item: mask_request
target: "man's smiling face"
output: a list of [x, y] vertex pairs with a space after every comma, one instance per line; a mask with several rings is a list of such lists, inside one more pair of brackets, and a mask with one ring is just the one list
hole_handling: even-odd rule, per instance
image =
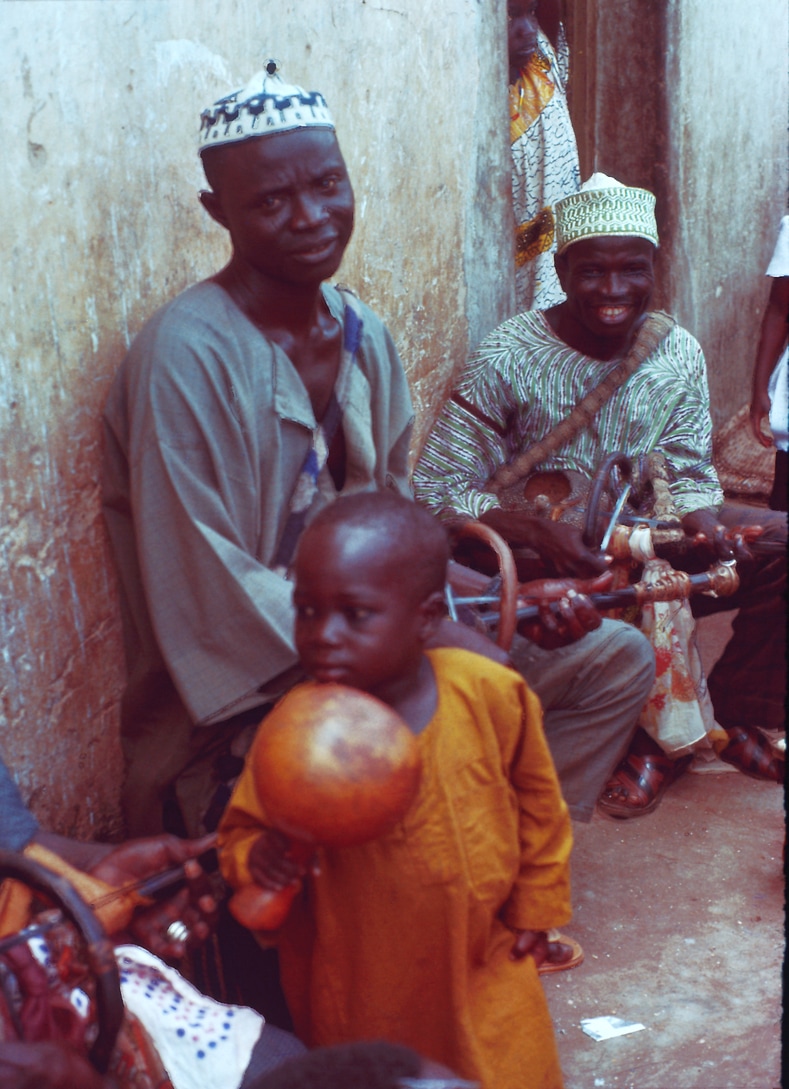
[[654, 288], [654, 262], [655, 246], [648, 240], [636, 236], [609, 237], [578, 240], [555, 260], [561, 284], [567, 295], [567, 309], [572, 318], [596, 338], [604, 340], [611, 338], [618, 340], [627, 339], [648, 308]]

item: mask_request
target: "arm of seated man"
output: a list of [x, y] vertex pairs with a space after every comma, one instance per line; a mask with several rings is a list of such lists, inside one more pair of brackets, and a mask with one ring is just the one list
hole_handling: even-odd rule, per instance
[[592, 551], [583, 543], [581, 530], [576, 526], [531, 516], [521, 511], [507, 511], [496, 508], [482, 513], [480, 521], [500, 534], [511, 545], [531, 548], [560, 575], [579, 578], [591, 578], [604, 572], [611, 562], [610, 558], [598, 551]]
[[[703, 508], [684, 515], [681, 521], [685, 533], [692, 538], [695, 544], [706, 549], [714, 558], [721, 562], [742, 561], [752, 558], [752, 554], [747, 547], [743, 533], [728, 531], [719, 519], [718, 511], [713, 508]], [[747, 527], [752, 532], [754, 527]]]
[[[516, 628], [520, 634], [546, 649], [553, 649], [576, 641], [600, 626], [601, 618], [588, 595], [609, 589], [612, 577], [608, 570], [594, 579], [582, 580], [560, 579], [543, 579], [520, 585], [518, 593], [519, 604], [536, 604], [540, 614], [533, 619], [521, 621]], [[465, 625], [444, 619], [429, 646], [456, 646], [481, 654], [506, 665], [511, 665], [509, 656], [487, 636]], [[448, 577], [453, 590], [461, 596], [482, 595], [491, 584], [488, 576], [452, 561], [449, 567]]]
[[[93, 876], [116, 888], [142, 880], [182, 865], [187, 886], [168, 896], [163, 902], [137, 908], [129, 926], [129, 937], [163, 959], [180, 959], [186, 952], [187, 938], [175, 940], [167, 934], [172, 922], [180, 921], [187, 927], [189, 945], [200, 944], [209, 937], [216, 923], [217, 904], [197, 857], [216, 845], [216, 835], [210, 835], [194, 840], [185, 840], [169, 834], [133, 840], [111, 848], [89, 871]], [[123, 935], [115, 934], [115, 941], [122, 940]]]
[[186, 939], [177, 941], [167, 934], [169, 926], [178, 919], [187, 927], [189, 944], [205, 941], [215, 924], [217, 905], [197, 857], [216, 844], [213, 834], [196, 840], [183, 840], [168, 834], [132, 840], [120, 845], [78, 842], [56, 834], [38, 830], [32, 841], [57, 855], [76, 870], [84, 871], [109, 888], [115, 889], [130, 886], [183, 865], [185, 887], [179, 888], [159, 903], [137, 905], [127, 930], [114, 930], [112, 936], [115, 942], [134, 940], [162, 958], [172, 960], [182, 957], [186, 951]]

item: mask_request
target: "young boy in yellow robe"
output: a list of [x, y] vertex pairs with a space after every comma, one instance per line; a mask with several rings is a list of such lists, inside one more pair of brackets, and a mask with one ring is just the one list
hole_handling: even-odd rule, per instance
[[318, 849], [318, 867], [307, 874], [287, 856], [287, 839], [266, 824], [265, 799], [258, 798], [248, 760], [220, 826], [220, 860], [225, 877], [234, 888], [254, 883], [276, 889], [302, 876], [305, 884], [277, 936], [283, 985], [297, 1033], [310, 1047], [378, 1037], [405, 1045], [490, 1089], [560, 1089], [562, 1081], [551, 1021], [537, 971], [549, 930], [570, 918], [569, 860], [572, 828], [542, 729], [539, 702], [515, 671], [459, 648], [425, 649], [443, 614], [448, 545], [443, 527], [422, 508], [390, 492], [342, 498], [321, 512], [302, 535], [295, 563], [296, 645], [306, 671], [318, 682], [335, 682], [363, 690], [394, 708], [418, 738], [423, 769], [419, 792], [408, 813], [393, 830], [374, 842], [342, 849]]

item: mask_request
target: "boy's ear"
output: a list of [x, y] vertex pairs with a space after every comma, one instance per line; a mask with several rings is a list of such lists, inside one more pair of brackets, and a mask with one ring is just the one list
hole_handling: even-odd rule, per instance
[[447, 614], [447, 607], [443, 591], [435, 591], [423, 600], [419, 606], [422, 623], [422, 637], [426, 642], [434, 635], [440, 623]]

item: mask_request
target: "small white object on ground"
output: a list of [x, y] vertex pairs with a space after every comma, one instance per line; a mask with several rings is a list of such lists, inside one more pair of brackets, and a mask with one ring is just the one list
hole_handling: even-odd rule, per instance
[[618, 1017], [609, 1015], [581, 1020], [581, 1027], [584, 1033], [597, 1041], [609, 1039], [639, 1031], [645, 1030], [645, 1026], [640, 1023], [628, 1022]]

